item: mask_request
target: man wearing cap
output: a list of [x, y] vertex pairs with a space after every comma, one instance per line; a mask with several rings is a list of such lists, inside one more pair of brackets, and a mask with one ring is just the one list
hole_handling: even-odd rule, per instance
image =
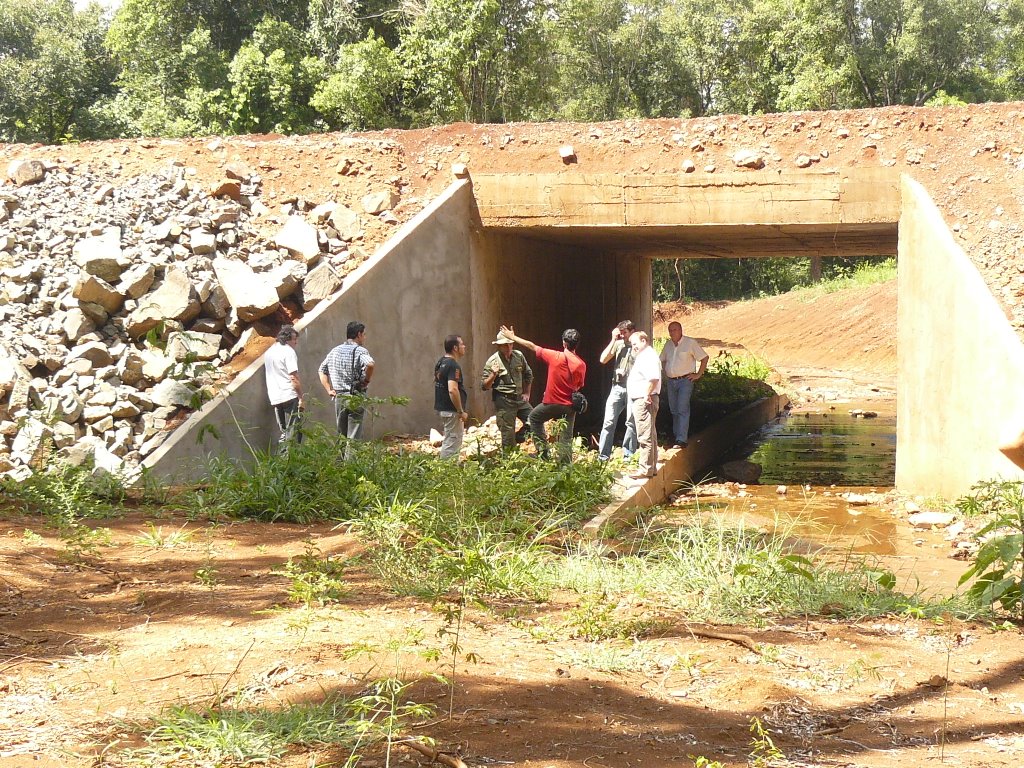
[[586, 364], [576, 352], [580, 337], [579, 331], [571, 328], [562, 332], [562, 350], [544, 348], [526, 339], [516, 336], [512, 327], [501, 326], [500, 333], [505, 337], [533, 351], [548, 368], [547, 381], [542, 403], [533, 409], [529, 421], [539, 455], [547, 459], [548, 453], [546, 422], [555, 419], [565, 419], [565, 427], [558, 439], [559, 463], [567, 464], [572, 462], [572, 443], [576, 412], [572, 409], [572, 392], [583, 389], [586, 373]]
[[503, 451], [510, 451], [517, 443], [516, 424], [517, 416], [526, 429], [532, 409], [529, 403], [533, 373], [524, 355], [513, 347], [513, 340], [499, 332], [494, 344], [498, 348], [486, 361], [481, 377], [481, 388], [486, 391], [491, 389]]
[[683, 447], [687, 446], [690, 416], [690, 400], [695, 382], [703, 376], [708, 364], [708, 355], [694, 339], [683, 335], [681, 323], [673, 321], [668, 326], [670, 340], [666, 342], [660, 356], [664, 374], [669, 408], [672, 414], [674, 441], [677, 446]]

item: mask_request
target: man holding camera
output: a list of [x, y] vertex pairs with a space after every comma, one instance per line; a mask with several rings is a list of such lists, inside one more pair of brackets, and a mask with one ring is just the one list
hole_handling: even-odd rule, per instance
[[[361, 440], [366, 407], [359, 402], [367, 389], [373, 375], [375, 362], [363, 344], [365, 337], [365, 325], [357, 321], [348, 322], [346, 330], [346, 341], [332, 349], [319, 368], [319, 377], [326, 392], [335, 402], [335, 406], [338, 432], [351, 440]], [[346, 457], [350, 456], [350, 448], [346, 447]]]
[[607, 398], [602, 428], [599, 440], [599, 460], [606, 461], [610, 459], [618, 420], [623, 411], [626, 410], [626, 426], [623, 444], [623, 458], [628, 459], [637, 449], [638, 444], [636, 427], [627, 395], [626, 384], [633, 362], [633, 352], [629, 340], [635, 329], [632, 320], [623, 320], [612, 330], [610, 342], [601, 354], [600, 363], [606, 364], [614, 360], [614, 366], [611, 389]]

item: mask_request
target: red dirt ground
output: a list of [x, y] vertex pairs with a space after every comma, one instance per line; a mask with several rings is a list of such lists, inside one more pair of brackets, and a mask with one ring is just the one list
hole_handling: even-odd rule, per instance
[[[507, 604], [470, 612], [461, 647], [481, 660], [458, 668], [453, 720], [441, 716], [415, 731], [459, 752], [469, 765], [516, 765], [531, 768], [689, 766], [698, 754], [734, 767], [748, 762], [751, 717], [762, 719], [792, 766], [925, 767], [943, 760], [957, 766], [1020, 766], [1024, 761], [1024, 677], [1020, 630], [994, 631], [987, 622], [929, 621], [900, 617], [855, 622], [823, 615], [743, 629], [705, 627], [640, 596], [617, 608], [622, 615], [661, 619], [664, 629], [638, 646], [616, 641], [594, 644], [571, 638], [564, 624], [580, 597], [566, 593], [545, 604]], [[0, 767], [108, 765], [126, 721], [143, 722], [173, 704], [204, 705], [235, 691], [261, 707], [321, 698], [326, 691], [362, 691], [367, 680], [395, 673], [395, 656], [383, 652], [347, 660], [344, 652], [361, 641], [382, 644], [420, 631], [419, 647], [442, 648], [440, 615], [422, 601], [396, 597], [358, 563], [345, 572], [352, 591], [338, 604], [309, 612], [287, 602], [287, 581], [275, 570], [312, 540], [327, 554], [356, 554], [356, 538], [330, 527], [238, 523], [208, 528], [169, 512], [155, 520], [137, 514], [96, 523], [111, 529], [112, 545], [71, 564], [53, 529], [5, 504], [0, 509]], [[923, 182], [1019, 328], [1024, 326], [1024, 283], [1019, 262], [1024, 114], [1013, 104], [941, 109], [895, 108], [865, 111], [570, 125], [451, 126], [403, 133], [93, 143], [66, 147], [0, 147], [0, 159], [30, 156], [107, 168], [112, 177], [129, 176], [179, 159], [206, 183], [218, 180], [227, 161], [242, 160], [263, 173], [268, 198], [354, 201], [377, 184], [392, 184], [403, 192], [398, 218], [406, 220], [450, 181], [450, 164], [465, 161], [472, 171], [675, 173], [690, 156], [724, 170], [734, 149], [767, 146], [769, 165], [755, 175], [794, 171], [796, 154], [814, 152], [820, 159], [812, 171], [895, 163]], [[783, 368], [848, 370], [852, 378], [881, 381], [893, 372], [892, 328], [863, 318], [893, 317], [892, 290], [880, 286], [853, 303], [827, 297], [815, 299], [813, 315], [793, 297], [707, 311], [683, 317], [688, 333], [727, 346], [742, 344]], [[347, 754], [301, 747], [276, 764], [289, 767], [344, 763]], [[639, 660], [628, 672], [600, 671], [594, 658], [613, 652]], [[446, 710], [447, 691], [437, 683], [420, 683], [411, 695]], [[173, 547], [153, 548], [142, 537], [152, 522], [164, 539], [180, 529], [191, 537]], [[409, 652], [398, 662], [408, 676], [446, 669]], [[393, 226], [382, 222], [367, 230], [366, 250], [387, 238]], [[945, 557], [942, 537], [921, 534], [932, 546], [921, 557]], [[580, 163], [563, 166], [557, 148], [572, 142]], [[760, 652], [709, 633], [744, 634]], [[787, 320], [796, 316], [815, 341], [797, 338]], [[198, 569], [211, 568], [217, 580], [208, 588], [195, 578]], [[363, 765], [383, 766], [383, 753], [373, 753]], [[706, 147], [698, 158], [689, 145], [698, 136]], [[403, 765], [421, 761], [403, 753]]]

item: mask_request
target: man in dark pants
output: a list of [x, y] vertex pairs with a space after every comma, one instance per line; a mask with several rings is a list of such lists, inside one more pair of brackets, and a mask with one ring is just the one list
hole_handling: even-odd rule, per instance
[[532, 410], [529, 402], [533, 376], [532, 370], [521, 352], [514, 349], [512, 339], [500, 334], [493, 343], [498, 349], [486, 361], [481, 378], [481, 389], [492, 391], [497, 425], [500, 434], [503, 451], [510, 451], [516, 444], [516, 417], [526, 426]]
[[577, 329], [566, 329], [562, 335], [562, 350], [544, 348], [515, 335], [513, 327], [501, 326], [500, 331], [501, 335], [533, 351], [539, 360], [548, 366], [547, 382], [542, 403], [533, 409], [529, 421], [538, 453], [546, 459], [548, 455], [547, 437], [545, 422], [555, 419], [565, 419], [565, 428], [559, 436], [559, 461], [564, 464], [572, 461], [572, 446], [575, 412], [572, 408], [572, 393], [583, 388], [586, 374], [586, 363], [575, 353], [581, 336]]
[[276, 342], [265, 354], [264, 359], [266, 382], [269, 400], [275, 411], [275, 417], [280, 430], [279, 453], [285, 454], [291, 439], [301, 443], [302, 436], [299, 424], [304, 396], [298, 372], [297, 356], [295, 350], [300, 335], [291, 324], [281, 326]]

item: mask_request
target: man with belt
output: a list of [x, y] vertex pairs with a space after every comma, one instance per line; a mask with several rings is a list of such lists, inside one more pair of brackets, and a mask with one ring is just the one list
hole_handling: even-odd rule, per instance
[[632, 334], [630, 341], [634, 354], [634, 361], [627, 382], [627, 393], [636, 425], [638, 442], [638, 472], [630, 476], [634, 479], [642, 479], [655, 476], [657, 469], [658, 449], [655, 422], [659, 407], [662, 378], [662, 367], [658, 354], [650, 344], [648, 335], [641, 330]]
[[614, 360], [614, 365], [611, 389], [607, 398], [603, 422], [599, 440], [599, 460], [606, 461], [610, 459], [619, 415], [626, 410], [626, 426], [623, 444], [623, 457], [628, 459], [637, 449], [637, 440], [636, 429], [626, 392], [626, 383], [633, 361], [633, 354], [629, 339], [635, 329], [631, 320], [623, 320], [612, 330], [610, 342], [601, 354], [600, 361], [603, 365]]
[[481, 378], [481, 389], [491, 390], [503, 451], [510, 451], [517, 443], [516, 417], [523, 423], [525, 431], [532, 409], [529, 402], [533, 376], [532, 370], [521, 352], [514, 349], [512, 339], [500, 333], [493, 343], [498, 348], [486, 361]]
[[669, 407], [672, 414], [674, 441], [676, 446], [683, 447], [687, 446], [690, 416], [690, 401], [695, 381], [701, 378], [707, 369], [708, 355], [693, 338], [683, 336], [681, 323], [673, 321], [668, 326], [670, 339], [665, 345], [661, 353], [661, 359], [664, 375], [667, 380], [666, 387]]
[[[362, 437], [366, 409], [360, 403], [370, 383], [376, 364], [363, 344], [365, 337], [365, 325], [357, 321], [348, 322], [346, 330], [346, 341], [332, 349], [319, 368], [319, 377], [326, 392], [335, 402], [336, 418], [338, 432], [352, 441]], [[352, 448], [346, 443], [346, 459], [351, 455]]]

